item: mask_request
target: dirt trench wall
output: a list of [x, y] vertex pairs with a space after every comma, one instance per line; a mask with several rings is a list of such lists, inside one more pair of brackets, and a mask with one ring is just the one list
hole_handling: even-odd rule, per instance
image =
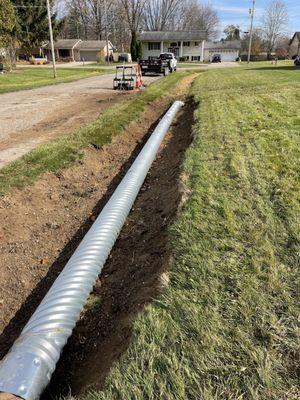
[[[87, 149], [83, 160], [59, 174], [47, 174], [30, 187], [20, 190], [15, 190], [8, 196], [0, 200], [0, 218], [2, 222], [0, 230], [0, 298], [1, 303], [0, 324], [2, 333], [0, 337], [0, 359], [5, 355], [97, 216], [154, 128], [154, 123], [170, 105], [170, 98], [161, 98], [149, 105], [138, 122], [130, 125], [123, 134], [116, 137], [111, 144], [99, 150], [92, 148]], [[174, 217], [180, 200], [178, 186], [181, 162], [186, 148], [190, 144], [193, 107], [188, 103], [171, 129], [151, 170], [110, 258], [97, 283], [94, 294], [89, 301], [89, 306], [84, 313], [66, 350], [48, 393], [62, 394], [70, 384], [76, 394], [91, 384], [101, 385], [112, 363], [118, 359], [129, 343], [131, 322], [137, 312], [158, 293], [160, 275], [168, 265], [167, 228]], [[94, 362], [89, 356], [100, 345], [102, 357], [97, 357], [99, 364], [98, 375], [75, 373], [76, 369], [88, 371]], [[184, 83], [182, 92], [186, 92], [191, 80]], [[113, 333], [114, 340], [108, 340]], [[75, 367], [70, 370], [71, 363]]]

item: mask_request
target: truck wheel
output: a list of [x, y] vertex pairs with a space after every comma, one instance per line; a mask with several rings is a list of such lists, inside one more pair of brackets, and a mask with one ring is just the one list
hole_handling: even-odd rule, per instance
[[170, 68], [170, 73], [173, 73], [173, 68]]

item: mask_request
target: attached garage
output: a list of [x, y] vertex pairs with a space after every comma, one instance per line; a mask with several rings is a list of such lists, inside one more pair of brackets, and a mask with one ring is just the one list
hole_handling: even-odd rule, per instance
[[221, 61], [225, 62], [229, 62], [236, 61], [239, 55], [239, 52], [236, 50], [228, 50], [218, 49], [215, 51], [210, 51], [209, 54], [209, 61], [211, 61], [212, 60], [214, 55], [219, 54], [221, 57]]
[[110, 41], [108, 43], [108, 50], [107, 47], [106, 41], [101, 41], [93, 40], [91, 41], [81, 41], [76, 48], [78, 50], [79, 54], [80, 60], [91, 61], [99, 61], [100, 58], [105, 59], [109, 53], [110, 56], [113, 52], [113, 47]]
[[210, 62], [213, 58], [213, 56], [217, 54], [221, 56], [221, 61], [226, 62], [231, 62], [236, 61], [236, 60], [239, 56], [241, 45], [240, 41], [222, 41], [218, 42], [206, 42], [205, 45], [204, 57], [206, 61]]

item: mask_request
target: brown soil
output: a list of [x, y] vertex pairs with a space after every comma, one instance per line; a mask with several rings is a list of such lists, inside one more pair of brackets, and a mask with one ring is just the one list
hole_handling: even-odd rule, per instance
[[[48, 174], [32, 186], [22, 190], [16, 190], [0, 201], [0, 217], [2, 224], [0, 231], [0, 277], [1, 281], [0, 296], [1, 301], [0, 330], [4, 329], [0, 339], [0, 359], [4, 356], [43, 297], [73, 252], [112, 193], [153, 129], [153, 124], [170, 103], [171, 98], [164, 98], [150, 104], [138, 123], [133, 124], [110, 144], [99, 150], [89, 147], [83, 160], [71, 168], [58, 174]], [[98, 281], [89, 303], [90, 307], [85, 310], [65, 350], [49, 390], [44, 396], [66, 393], [66, 388], [70, 385], [73, 393], [80, 393], [91, 385], [101, 386], [111, 366], [127, 348], [130, 338], [131, 322], [136, 314], [159, 292], [161, 275], [168, 266], [167, 229], [175, 214], [181, 197], [178, 189], [180, 166], [185, 150], [191, 140], [191, 129], [193, 110], [192, 104], [188, 101], [178, 119], [171, 129], [149, 174], [126, 224]], [[192, 79], [188, 77], [182, 82], [181, 92], [185, 92]]]

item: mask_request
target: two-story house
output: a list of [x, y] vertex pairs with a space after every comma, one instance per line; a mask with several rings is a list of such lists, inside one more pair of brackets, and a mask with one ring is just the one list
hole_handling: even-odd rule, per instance
[[294, 58], [298, 55], [300, 55], [300, 32], [295, 32], [295, 33], [292, 39], [291, 40], [290, 44], [289, 53], [290, 58]]
[[142, 44], [142, 50], [143, 58], [147, 59], [150, 57], [158, 57], [160, 53], [167, 52], [171, 52], [179, 59], [183, 59], [191, 61], [203, 61], [204, 57], [204, 42], [206, 35], [204, 31], [194, 31], [190, 32], [184, 31], [144, 31], [139, 34], [139, 39]]
[[235, 61], [239, 56], [241, 42], [236, 40], [234, 41], [226, 41], [210, 42], [206, 41], [206, 33], [203, 31], [144, 31], [140, 33], [139, 38], [142, 44], [142, 53], [143, 59], [147, 59], [150, 57], [158, 57], [160, 53], [167, 52], [173, 53], [178, 60], [191, 61], [202, 61], [210, 62], [215, 54], [221, 55], [221, 61]]

